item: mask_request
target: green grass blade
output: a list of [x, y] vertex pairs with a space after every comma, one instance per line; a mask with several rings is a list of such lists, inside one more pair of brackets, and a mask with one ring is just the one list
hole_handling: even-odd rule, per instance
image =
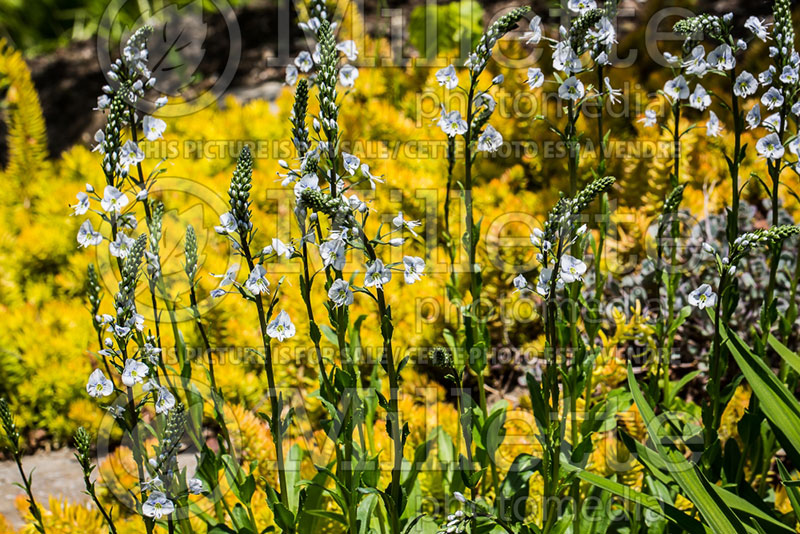
[[635, 490], [630, 487], [611, 480], [596, 474], [579, 468], [567, 463], [563, 466], [567, 471], [574, 472], [581, 479], [603, 490], [644, 507], [670, 520], [690, 534], [704, 534], [709, 531], [701, 523], [670, 503], [661, 500], [653, 496]]
[[796, 451], [800, 451], [800, 403], [764, 362], [750, 350], [738, 336], [725, 328], [721, 333], [740, 369], [759, 400], [761, 409], [767, 417], [781, 432], [790, 443], [784, 445], [790, 446]]
[[699, 470], [674, 448], [666, 447], [661, 443], [656, 424], [656, 417], [654, 411], [644, 397], [637, 383], [631, 366], [628, 365], [628, 382], [631, 393], [642, 417], [646, 425], [649, 437], [656, 447], [661, 457], [665, 460], [671, 476], [680, 487], [687, 498], [694, 504], [714, 533], [719, 534], [746, 533], [748, 530], [712, 487]]

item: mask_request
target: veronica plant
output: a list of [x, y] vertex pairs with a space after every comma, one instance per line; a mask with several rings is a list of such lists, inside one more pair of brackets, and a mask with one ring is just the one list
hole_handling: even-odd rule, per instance
[[[385, 290], [394, 272], [401, 271], [406, 283], [414, 283], [424, 274], [425, 260], [419, 257], [405, 256], [401, 264], [384, 263], [381, 254], [383, 248], [403, 245], [406, 230], [413, 235], [420, 222], [406, 219], [400, 211], [387, 228], [381, 225], [373, 238], [367, 235], [370, 207], [353, 191], [365, 185], [374, 190], [383, 180], [355, 155], [339, 150], [342, 133], [338, 123], [339, 106], [348, 93], [340, 96], [338, 88], [350, 89], [357, 78], [357, 69], [350, 64], [340, 64], [340, 56], [354, 62], [358, 54], [352, 41], [336, 42], [333, 33], [334, 25], [322, 7], [312, 4], [309, 9], [313, 17], [300, 25], [315, 32], [318, 48], [310, 57], [316, 66], [316, 74], [298, 81], [291, 118], [293, 141], [296, 150], [298, 166], [283, 162], [283, 184], [293, 188], [296, 201], [295, 214], [301, 233], [301, 239], [287, 256], [302, 260], [301, 295], [306, 305], [311, 336], [317, 355], [320, 379], [319, 395], [329, 415], [324, 428], [336, 444], [336, 471], [318, 466], [323, 475], [335, 481], [335, 501], [342, 509], [342, 524], [352, 532], [356, 532], [371, 520], [360, 512], [360, 502], [366, 493], [375, 493], [381, 497], [391, 533], [400, 533], [410, 484], [414, 483], [414, 476], [403, 480], [403, 450], [409, 432], [407, 424], [401, 424], [398, 401], [401, 372], [409, 357], [396, 361], [392, 345], [393, 329], [391, 309]], [[355, 358], [360, 351], [358, 329], [365, 318], [359, 317], [350, 328], [349, 310], [357, 294], [367, 295], [376, 305], [378, 322], [383, 341], [380, 360], [389, 382], [389, 399], [382, 395], [378, 376], [373, 372], [370, 379], [374, 394], [365, 393], [360, 361]], [[376, 398], [386, 413], [386, 429], [393, 443], [391, 481], [386, 489], [374, 488], [378, 455], [371, 438], [374, 409], [370, 398]], [[319, 252], [324, 269], [329, 324], [318, 325], [312, 301], [312, 286], [319, 272], [311, 272], [313, 248]], [[344, 277], [347, 254], [353, 250], [362, 256], [367, 267], [363, 284]], [[321, 329], [338, 348], [340, 361], [328, 371], [322, 358], [319, 344]], [[307, 105], [311, 83], [317, 85], [320, 114], [312, 119], [313, 131], [308, 130]], [[286, 72], [291, 83], [295, 82], [291, 66]]]
[[[708, 70], [703, 48], [690, 38], [684, 42], [681, 57], [666, 52], [664, 56], [669, 66], [672, 77], [658, 93], [666, 100], [671, 112], [671, 122], [659, 123], [654, 109], [646, 110], [645, 115], [640, 121], [647, 127], [658, 125], [672, 137], [671, 170], [669, 177], [669, 187], [658, 221], [656, 234], [657, 250], [654, 275], [658, 292], [657, 329], [659, 351], [651, 385], [655, 389], [660, 383], [662, 392], [661, 399], [666, 402], [670, 397], [670, 365], [672, 358], [674, 334], [682, 318], [675, 315], [676, 295], [681, 275], [677, 260], [680, 225], [679, 210], [686, 184], [681, 182], [682, 137], [697, 126], [692, 124], [682, 128], [681, 123], [684, 108], [705, 111], [711, 103], [711, 97], [699, 82], [690, 94], [689, 82], [703, 77]], [[711, 113], [707, 129], [709, 136], [718, 136], [721, 127], [715, 114]], [[661, 292], [665, 293], [665, 303], [662, 303]]]
[[[604, 70], [611, 67], [610, 54], [616, 39], [614, 21], [616, 2], [608, 1], [601, 10], [594, 2], [570, 2], [567, 6], [571, 13], [569, 28], [560, 27], [557, 39], [543, 38], [552, 45], [553, 80], [547, 80], [539, 67], [530, 67], [527, 84], [533, 90], [546, 84], [556, 86], [565, 123], [541, 115], [565, 148], [569, 181], [569, 197], [560, 201], [551, 213], [544, 230], [537, 230], [531, 237], [533, 244], [540, 248], [539, 257], [543, 267], [536, 290], [546, 298], [545, 323], [547, 367], [540, 384], [530, 384], [536, 377], [528, 376], [529, 388], [549, 389], [537, 418], [546, 417], [541, 428], [543, 447], [550, 447], [543, 465], [547, 470], [543, 506], [545, 531], [549, 531], [558, 519], [555, 502], [561, 491], [562, 474], [557, 451], [565, 428], [553, 422], [559, 410], [558, 369], [566, 373], [564, 408], [570, 412], [572, 460], [578, 461], [591, 451], [591, 422], [582, 426], [578, 422], [578, 399], [585, 394], [583, 419], [593, 421], [589, 411], [599, 409], [599, 405], [592, 408], [592, 366], [596, 355], [595, 338], [600, 325], [600, 317], [596, 309], [589, 312], [584, 326], [586, 338], [579, 332], [582, 282], [587, 267], [582, 258], [588, 242], [592, 245], [595, 264], [595, 296], [598, 304], [603, 291], [602, 250], [607, 229], [608, 203], [605, 193], [614, 180], [605, 176], [608, 133], [604, 132], [602, 117], [606, 99], [614, 104], [622, 91], [613, 88]], [[584, 190], [579, 189], [580, 149], [584, 136], [577, 126], [585, 106], [591, 104], [598, 110], [598, 168], [593, 171], [595, 178]], [[602, 197], [599, 239], [583, 240], [588, 225], [576, 225], [576, 234], [565, 238], [563, 229], [555, 229], [563, 223], [573, 224], [594, 197]], [[581, 530], [581, 494], [579, 480], [573, 479], [569, 492], [574, 506], [572, 517], [574, 531]], [[569, 334], [560, 340], [556, 339], [557, 308], [562, 310]], [[536, 43], [542, 38], [539, 19], [532, 19], [529, 42]], [[566, 282], [569, 296], [562, 306], [555, 301], [556, 288]], [[559, 350], [571, 350], [571, 361], [567, 363], [566, 351], [562, 363], [557, 362]], [[517, 289], [530, 290], [524, 277], [515, 279]], [[592, 73], [596, 75], [597, 85], [582, 80]], [[567, 244], [570, 249], [549, 249]], [[558, 257], [552, 268], [550, 262]], [[554, 411], [544, 410], [549, 405]]]
[[[438, 125], [448, 137], [448, 170], [447, 197], [445, 201], [446, 238], [451, 264], [451, 278], [448, 288], [448, 297], [461, 306], [463, 333], [463, 344], [459, 348], [465, 362], [459, 373], [473, 372], [476, 377], [479, 401], [480, 419], [471, 418], [471, 408], [465, 401], [469, 399], [463, 393], [459, 394], [461, 433], [465, 441], [467, 455], [460, 460], [463, 482], [473, 491], [473, 497], [477, 495], [477, 485], [483, 473], [474, 469], [473, 460], [488, 461], [491, 471], [491, 482], [496, 495], [500, 486], [493, 452], [483, 446], [479, 452], [480, 458], [473, 458], [471, 433], [473, 426], [479, 433], [489, 417], [485, 391], [484, 374], [487, 364], [487, 352], [490, 342], [486, 321], [480, 309], [483, 280], [477, 257], [480, 234], [480, 221], [475, 223], [473, 167], [477, 152], [494, 152], [502, 146], [503, 137], [489, 122], [496, 105], [489, 89], [503, 82], [503, 75], [495, 76], [485, 89], [481, 89], [480, 78], [487, 66], [495, 44], [507, 33], [515, 28], [530, 8], [524, 7], [514, 9], [494, 22], [482, 36], [465, 64], [468, 68], [469, 78], [465, 87], [460, 86], [455, 67], [451, 65], [436, 72], [437, 81], [449, 90], [464, 90], [467, 98], [466, 118], [462, 118], [459, 110], [448, 111], [443, 105]], [[464, 304], [464, 297], [458, 289], [454, 264], [456, 251], [449, 234], [449, 216], [450, 190], [455, 162], [455, 140], [458, 135], [463, 139], [464, 153], [464, 182], [460, 185], [465, 208], [465, 231], [462, 241], [468, 260], [470, 304]], [[460, 375], [457, 384], [463, 384]]]
[[35, 522], [34, 525], [37, 531], [41, 534], [46, 534], [46, 531], [41, 510], [32, 492], [32, 473], [25, 473], [22, 463], [22, 452], [20, 449], [20, 435], [7, 401], [3, 398], [0, 398], [0, 423], [2, 427], [4, 435], [4, 444], [3, 448], [9, 452], [15, 463], [20, 475], [22, 482], [22, 486], [25, 490], [28, 502], [28, 509]]

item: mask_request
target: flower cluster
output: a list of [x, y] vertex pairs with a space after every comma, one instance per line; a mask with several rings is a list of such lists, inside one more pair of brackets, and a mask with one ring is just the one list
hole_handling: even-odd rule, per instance
[[732, 17], [719, 17], [714, 15], [702, 14], [697, 16], [691, 17], [677, 22], [674, 26], [674, 31], [678, 34], [686, 36], [687, 39], [691, 38], [695, 38], [700, 34], [704, 34], [719, 41], [726, 41], [731, 32], [730, 21]]
[[[581, 259], [574, 257], [567, 252], [585, 233], [588, 227], [584, 224], [578, 226], [581, 213], [602, 193], [608, 191], [615, 181], [613, 177], [596, 178], [572, 199], [563, 198], [559, 200], [548, 216], [543, 229], [535, 229], [530, 237], [531, 242], [538, 251], [536, 256], [543, 266], [535, 288], [536, 292], [545, 297], [552, 298], [551, 288], [560, 289], [566, 284], [580, 281], [587, 270], [587, 266]], [[531, 290], [525, 276], [521, 274], [514, 279], [514, 285], [517, 290]]]

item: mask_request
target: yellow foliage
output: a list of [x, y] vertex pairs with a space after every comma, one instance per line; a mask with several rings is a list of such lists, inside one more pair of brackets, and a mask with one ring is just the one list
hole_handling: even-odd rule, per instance
[[[33, 84], [29, 70], [20, 52], [13, 49], [4, 39], [0, 39], [0, 87], [7, 86], [8, 92], [6, 99], [10, 107], [7, 119], [9, 159], [5, 174], [6, 181], [22, 187], [35, 180], [45, 166], [48, 155], [45, 124], [38, 96]], [[0, 197], [4, 202], [14, 197]], [[4, 194], [9, 195], [8, 187], [4, 187]]]

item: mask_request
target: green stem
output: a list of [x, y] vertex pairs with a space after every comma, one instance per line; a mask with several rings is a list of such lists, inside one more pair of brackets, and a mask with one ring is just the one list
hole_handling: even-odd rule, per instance
[[[392, 347], [392, 332], [391, 317], [388, 311], [382, 287], [378, 287], [376, 300], [378, 305], [378, 314], [381, 325], [381, 331], [383, 342], [383, 356], [385, 360], [390, 390], [389, 409], [387, 415], [394, 448], [394, 455], [391, 482], [389, 491], [393, 504], [388, 510], [392, 534], [400, 534], [400, 506], [402, 498], [401, 479], [403, 455], [403, 440], [399, 418], [399, 380]], [[365, 251], [371, 262], [377, 260], [377, 255], [372, 244], [360, 225], [356, 225]]]
[[705, 443], [707, 448], [716, 440], [718, 428], [721, 420], [721, 383], [722, 376], [721, 337], [721, 323], [723, 312], [723, 303], [726, 297], [726, 292], [728, 284], [728, 273], [727, 269], [722, 272], [718, 288], [719, 298], [714, 311], [714, 334], [709, 373], [709, 385], [708, 389], [711, 405], [711, 422], [705, 426]]
[[[267, 378], [271, 409], [270, 431], [273, 437], [276, 453], [276, 462], [278, 473], [281, 503], [289, 510], [288, 491], [282, 437], [280, 406], [274, 373], [270, 339], [267, 333], [267, 322], [262, 297], [259, 293], [255, 297], [255, 301], [264, 351], [264, 367]], [[255, 266], [246, 235], [240, 234], [242, 253], [248, 265], [250, 271], [252, 272]]]

